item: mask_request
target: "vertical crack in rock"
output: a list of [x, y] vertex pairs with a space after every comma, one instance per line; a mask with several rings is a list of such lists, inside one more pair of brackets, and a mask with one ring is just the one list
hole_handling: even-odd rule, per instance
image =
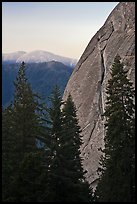
[[[106, 44], [101, 51], [100, 46], [99, 44], [99, 48], [101, 61], [100, 65], [101, 67], [101, 78], [99, 82], [98, 80], [97, 93], [98, 101], [98, 105], [99, 115], [101, 115], [101, 117], [104, 112], [104, 106], [103, 102], [104, 104], [103, 96], [102, 85], [104, 80], [105, 72], [106, 68], [105, 70], [104, 56], [103, 56], [105, 48], [106, 48], [107, 44], [107, 42]], [[98, 120], [94, 120], [94, 124], [89, 137], [88, 140], [82, 150], [83, 152], [87, 146], [88, 146], [89, 142], [91, 139], [93, 133], [96, 126], [96, 124]], [[113, 28], [112, 31], [108, 38], [105, 40], [107, 41], [110, 37], [112, 34], [114, 30]]]
[[[98, 81], [98, 86], [97, 91], [99, 95], [98, 98], [98, 105], [99, 113], [102, 117], [102, 115], [104, 111], [104, 106], [103, 102], [104, 104], [103, 95], [102, 84], [103, 84], [105, 73], [106, 70], [104, 60], [104, 51], [106, 48], [108, 40], [110, 39], [114, 31], [114, 27], [112, 21], [111, 24], [111, 31], [108, 37], [102, 40], [101, 41], [102, 35], [99, 42], [98, 40], [98, 48], [100, 53], [101, 63], [101, 78], [99, 82]], [[102, 42], [106, 42], [103, 48], [101, 48], [101, 44]], [[105, 36], [104, 34], [103, 37]]]
[[104, 59], [103, 55], [103, 51], [101, 51], [100, 55], [101, 53], [101, 85], [102, 85], [104, 78], [105, 70]]
[[[103, 83], [106, 70], [104, 60], [104, 52], [107, 46], [108, 41], [111, 37], [114, 31], [114, 28], [112, 20], [110, 23], [111, 23], [111, 31], [108, 37], [103, 40], [100, 39], [99, 43], [98, 41], [98, 47], [100, 52], [101, 64], [101, 78], [99, 82], [98, 83], [98, 89], [99, 93], [98, 102], [99, 113], [102, 117], [102, 115], [104, 112], [104, 105], [103, 94], [102, 85]], [[105, 40], [106, 42], [103, 48], [101, 50], [101, 43], [104, 42]]]
[[97, 93], [98, 95], [98, 106], [99, 114], [102, 115], [104, 111], [104, 106], [103, 102], [104, 104], [103, 100], [104, 102], [103, 98], [103, 94], [102, 85], [104, 80], [105, 72], [105, 67], [103, 54], [103, 50], [100, 51], [101, 65], [100, 64], [101, 68], [101, 76], [100, 81], [98, 81]]
[[101, 85], [100, 90], [99, 105], [100, 114], [102, 115], [104, 111], [104, 107], [103, 109], [104, 105], [103, 102], [104, 104], [103, 100], [104, 102], [103, 98], [103, 94], [102, 85], [104, 80], [105, 72], [105, 66], [104, 62], [103, 51], [100, 52], [101, 56], [101, 78], [100, 87]]

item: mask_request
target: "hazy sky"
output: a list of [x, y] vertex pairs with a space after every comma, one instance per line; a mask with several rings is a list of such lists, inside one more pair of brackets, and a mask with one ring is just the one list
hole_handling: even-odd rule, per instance
[[81, 55], [85, 49], [87, 45], [93, 36], [99, 29], [104, 23], [110, 13], [119, 2], [54, 2], [2, 2], [2, 51], [5, 53], [17, 51], [26, 51], [43, 50], [55, 53], [56, 54], [68, 57], [79, 59]]

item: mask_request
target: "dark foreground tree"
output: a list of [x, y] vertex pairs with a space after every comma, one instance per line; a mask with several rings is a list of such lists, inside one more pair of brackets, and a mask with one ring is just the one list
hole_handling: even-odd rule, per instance
[[82, 160], [80, 156], [80, 146], [82, 142], [80, 134], [81, 133], [76, 116], [76, 109], [70, 95], [68, 99], [64, 105], [63, 110], [61, 110], [62, 101], [60, 93], [58, 88], [56, 87], [51, 98], [52, 105], [49, 111], [50, 116], [51, 120], [51, 159], [52, 157], [50, 168], [50, 184], [51, 186], [49, 198], [50, 201], [59, 202], [79, 202], [85, 201], [89, 202], [92, 201], [92, 197], [90, 187], [89, 189], [89, 184], [85, 181], [83, 168], [82, 167]]
[[44, 158], [46, 158], [45, 156], [45, 152], [42, 150], [38, 150], [40, 151], [34, 152], [26, 153], [23, 160], [21, 162], [19, 168], [18, 174], [16, 177], [14, 184], [14, 189], [13, 193], [14, 197], [14, 201], [21, 202], [43, 202], [47, 200], [45, 198], [48, 193], [48, 175], [46, 161]]
[[63, 110], [63, 126], [61, 142], [60, 149], [62, 157], [63, 168], [62, 169], [62, 186], [66, 186], [66, 188], [62, 188], [62, 193], [64, 196], [64, 201], [77, 202], [88, 202], [93, 201], [91, 190], [89, 185], [86, 181], [84, 176], [85, 172], [82, 166], [82, 159], [81, 155], [80, 148], [82, 144], [82, 139], [80, 126], [78, 125], [78, 121], [76, 113], [76, 108], [72, 99], [70, 93], [64, 105]]
[[[43, 116], [43, 107], [40, 105], [38, 95], [34, 94], [27, 80], [25, 73], [25, 63], [22, 63], [19, 69], [17, 77], [15, 83], [15, 88], [14, 103], [9, 107], [3, 111], [3, 143], [2, 147], [3, 149], [3, 173], [2, 178], [3, 176], [3, 201], [19, 201], [17, 200], [23, 201], [25, 194], [28, 195], [27, 189], [23, 183], [24, 182], [19, 182], [19, 175], [24, 174], [20, 172], [24, 168], [21, 168], [23, 162], [34, 158], [26, 156], [27, 154], [29, 155], [30, 153], [35, 155], [39, 150], [36, 144], [36, 139], [40, 139], [46, 137], [47, 132], [44, 125]], [[33, 169], [28, 168], [28, 175]], [[30, 177], [27, 177], [28, 181], [32, 186], [32, 181], [29, 182]], [[35, 176], [33, 177], [33, 183], [35, 186]], [[28, 200], [30, 200], [32, 194], [30, 193]], [[43, 157], [39, 157], [39, 161], [41, 161]], [[24, 195], [19, 192], [21, 189]], [[5, 189], [9, 189], [8, 193], [5, 193], [8, 191]], [[8, 177], [9, 178], [8, 182], [7, 181]], [[36, 175], [35, 172], [33, 175]], [[22, 190], [24, 187], [24, 191]]]
[[134, 95], [134, 89], [132, 84], [127, 77], [127, 71], [124, 72], [123, 65], [120, 61], [120, 57], [117, 55], [112, 66], [111, 73], [111, 78], [108, 82], [107, 91], [107, 98], [105, 114], [106, 120], [105, 129], [106, 127], [105, 143], [104, 156], [101, 162], [102, 167], [101, 170], [101, 175], [99, 183], [96, 192], [99, 201], [112, 202], [135, 202], [135, 118]]
[[12, 139], [15, 137], [14, 125], [13, 118], [13, 110], [12, 105], [8, 105], [10, 106], [3, 110], [2, 111], [2, 200], [7, 202], [12, 200], [11, 191], [11, 184], [13, 180], [15, 168], [16, 166], [16, 160], [15, 156], [16, 148], [15, 149], [16, 143], [16, 139]]
[[42, 108], [39, 103], [39, 99], [37, 95], [33, 93], [33, 92], [29, 83], [26, 77], [26, 70], [25, 63], [22, 63], [20, 68], [15, 82], [14, 83], [15, 87], [14, 102], [14, 119], [16, 126], [16, 135], [18, 135], [18, 144], [20, 144], [20, 151], [22, 155], [27, 152], [31, 152], [33, 151], [35, 152], [37, 148], [36, 145], [36, 138], [39, 137], [40, 133], [40, 128], [42, 128], [42, 118], [37, 115], [41, 112]]

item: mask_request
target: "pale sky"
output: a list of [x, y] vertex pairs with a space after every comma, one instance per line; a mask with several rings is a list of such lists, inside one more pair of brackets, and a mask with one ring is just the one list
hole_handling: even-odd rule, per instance
[[2, 2], [2, 52], [6, 53], [18, 51], [25, 51], [27, 52], [37, 50], [43, 50], [51, 52], [55, 54], [78, 59], [80, 58], [90, 40], [105, 22], [108, 16], [118, 3], [119, 2]]

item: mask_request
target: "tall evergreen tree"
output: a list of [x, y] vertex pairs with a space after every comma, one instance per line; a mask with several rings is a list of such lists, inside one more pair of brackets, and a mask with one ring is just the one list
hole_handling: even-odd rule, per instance
[[61, 158], [63, 165], [63, 169], [61, 166], [62, 172], [62, 195], [64, 195], [64, 197], [65, 201], [84, 202], [88, 202], [93, 201], [92, 195], [92, 191], [87, 181], [86, 181], [84, 176], [85, 172], [83, 169], [82, 164], [82, 157], [80, 156], [81, 152], [80, 151], [80, 147], [82, 144], [82, 139], [80, 126], [78, 125], [78, 121], [76, 113], [76, 108], [72, 99], [71, 95], [69, 93], [69, 95], [65, 104], [64, 103], [63, 112], [63, 117], [62, 136], [61, 140], [60, 151], [62, 156]]
[[135, 201], [135, 117], [134, 94], [134, 89], [132, 84], [129, 80], [127, 76], [127, 71], [123, 70], [123, 65], [120, 61], [120, 57], [117, 55], [112, 66], [111, 73], [111, 77], [108, 83], [106, 94], [107, 94], [107, 98], [105, 114], [106, 122], [105, 126], [106, 130], [105, 141], [105, 148], [103, 152], [104, 154], [103, 158], [101, 162], [102, 167], [100, 180], [96, 192], [96, 194], [99, 200], [99, 201], [114, 202], [131, 202]]
[[51, 155], [50, 174], [50, 187], [51, 185], [49, 200], [55, 202], [68, 202], [75, 201], [73, 202], [84, 201], [92, 201], [91, 191], [89, 188], [89, 184], [85, 181], [83, 168], [82, 167], [82, 159], [80, 156], [80, 146], [82, 142], [80, 134], [80, 128], [76, 116], [76, 109], [70, 95], [64, 106], [63, 111], [61, 105], [62, 105], [62, 101], [60, 93], [58, 87], [55, 87], [51, 99], [52, 105], [49, 111], [49, 113], [51, 120]]
[[[3, 138], [4, 136], [3, 145], [5, 155], [9, 152], [10, 157], [4, 155], [4, 160], [3, 167], [9, 163], [11, 170], [7, 173], [3, 170], [3, 178], [8, 178], [10, 173], [11, 173], [12, 178], [9, 182], [10, 193], [5, 196], [4, 195], [4, 200], [15, 201], [35, 201], [30, 199], [35, 197], [34, 196], [35, 192], [30, 191], [29, 195], [26, 186], [30, 189], [34, 184], [34, 189], [36, 189], [36, 182], [38, 174], [35, 173], [35, 168], [39, 172], [40, 165], [44, 165], [42, 160], [46, 158], [44, 154], [39, 154], [39, 150], [36, 144], [36, 139], [45, 139], [47, 135], [47, 130], [45, 126], [43, 107], [39, 102], [39, 97], [35, 94], [33, 92], [30, 85], [27, 80], [25, 72], [26, 71], [25, 67], [25, 63], [23, 62], [20, 67], [18, 73], [15, 83], [15, 93], [13, 106], [9, 107], [4, 113], [3, 124]], [[39, 155], [39, 164], [36, 168], [35, 162], [33, 162], [34, 158], [37, 158], [36, 155]], [[30, 175], [32, 172], [34, 168], [33, 179], [25, 176]], [[6, 184], [4, 179], [3, 185], [6, 189]], [[30, 169], [29, 163], [34, 165]], [[23, 178], [24, 178], [26, 185], [23, 184]], [[25, 165], [26, 162], [26, 166], [23, 167], [22, 165]], [[5, 142], [8, 140], [8, 143]], [[23, 170], [25, 167], [25, 171]]]
[[36, 145], [37, 129], [39, 121], [38, 122], [38, 117], [36, 113], [38, 106], [37, 102], [35, 98], [29, 83], [28, 83], [25, 72], [26, 68], [25, 69], [25, 64], [23, 61], [20, 68], [15, 82], [14, 83], [15, 87], [14, 102], [14, 119], [16, 124], [16, 136], [18, 133], [18, 137], [19, 141], [18, 144], [20, 144], [20, 152], [23, 154], [27, 152], [34, 151], [36, 150]]

